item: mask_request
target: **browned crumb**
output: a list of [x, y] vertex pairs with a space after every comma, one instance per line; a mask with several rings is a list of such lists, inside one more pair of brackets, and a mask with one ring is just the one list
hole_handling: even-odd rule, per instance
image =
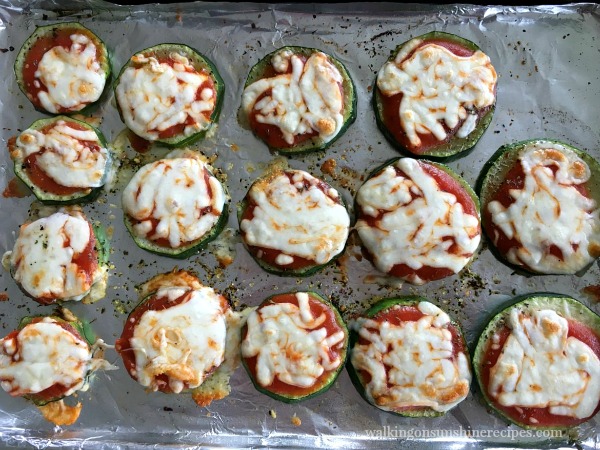
[[301, 425], [302, 423], [300, 418], [294, 413], [294, 414], [291, 419], [292, 426], [293, 425], [297, 427]]
[[76, 422], [81, 412], [82, 404], [78, 403], [74, 406], [66, 405], [63, 400], [59, 400], [38, 407], [45, 419], [58, 426], [72, 425]]

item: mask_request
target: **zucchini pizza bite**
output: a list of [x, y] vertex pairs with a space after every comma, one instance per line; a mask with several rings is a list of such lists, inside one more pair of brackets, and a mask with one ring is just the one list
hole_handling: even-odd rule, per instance
[[401, 149], [417, 156], [447, 157], [471, 149], [482, 136], [492, 119], [496, 98], [497, 74], [488, 57], [476, 44], [460, 37], [442, 32], [432, 32], [414, 38], [398, 46], [390, 58], [379, 71], [373, 101], [378, 126], [390, 142]]
[[165, 158], [146, 165], [136, 172], [124, 190], [122, 196], [125, 224], [131, 235], [139, 247], [158, 254], [175, 258], [186, 258], [203, 248], [212, 240], [216, 238], [227, 222], [228, 213], [227, 204], [227, 195], [222, 185], [211, 172], [211, 168], [205, 163], [200, 155], [190, 151], [174, 151]]
[[243, 364], [257, 390], [278, 400], [288, 403], [302, 401], [325, 392], [332, 386], [345, 363], [348, 345], [348, 331], [339, 313], [331, 303], [321, 296], [313, 292], [292, 292], [271, 296], [250, 314], [242, 332], [241, 354]]
[[488, 405], [507, 420], [524, 428], [544, 428], [564, 429], [583, 423], [596, 414], [600, 408], [600, 317], [573, 298], [554, 293], [536, 293], [516, 298], [517, 302], [492, 318], [481, 335], [474, 353], [473, 364], [483, 397]]
[[186, 145], [204, 136], [218, 119], [224, 95], [224, 83], [216, 68], [210, 60], [192, 48], [182, 44], [161, 44], [143, 50], [133, 55], [121, 70], [114, 88], [118, 111], [125, 125], [138, 136], [149, 141], [161, 143], [168, 146], [179, 147]]
[[519, 269], [538, 274], [573, 274], [587, 267], [600, 255], [600, 165], [589, 155], [569, 145], [554, 140], [529, 140], [501, 147], [486, 164], [478, 182], [482, 207], [482, 215], [484, 231], [502, 259]]
[[317, 49], [293, 46], [287, 46], [268, 54], [251, 69], [245, 84], [240, 111], [240, 122], [247, 127], [271, 149], [286, 154], [294, 154], [325, 149], [343, 134], [356, 117], [356, 95], [352, 79], [343, 64], [332, 56]]
[[440, 416], [464, 400], [468, 395], [472, 377], [468, 350], [460, 328], [448, 315], [439, 308], [421, 297], [410, 296], [381, 300], [351, 324], [349, 371], [352, 380], [363, 397], [377, 408], [403, 416], [416, 417], [427, 417]]
[[11, 395], [23, 397], [37, 405], [45, 417], [57, 425], [72, 425], [77, 419], [81, 410], [81, 402], [74, 406], [67, 405], [61, 400], [79, 391], [85, 391], [89, 386], [90, 376], [99, 369], [112, 370], [116, 368], [102, 358], [103, 344], [101, 340], [96, 340], [88, 324], [75, 317], [70, 311], [64, 309], [52, 315], [27, 317], [22, 319], [17, 329], [0, 340], [0, 386]]
[[343, 251], [349, 234], [350, 218], [340, 194], [328, 184], [304, 171], [277, 167], [254, 182], [238, 208], [238, 216], [242, 239], [249, 252], [264, 270], [278, 275], [301, 276], [312, 275], [339, 256]]
[[402, 158], [391, 161], [375, 171], [359, 189], [356, 198], [357, 221], [355, 226], [368, 257], [379, 271], [415, 284], [422, 284], [459, 273], [472, 259], [479, 246], [481, 235], [478, 199], [468, 184], [458, 175], [444, 165], [429, 161]]
[[71, 209], [56, 212], [48, 216], [23, 224], [20, 228], [13, 250], [5, 253], [2, 260], [3, 265], [10, 273], [23, 292], [38, 302], [45, 305], [64, 301], [82, 301], [86, 303], [92, 303], [104, 297], [108, 272], [108, 244], [102, 228], [93, 226], [79, 210]]
[[59, 116], [49, 119], [37, 120], [18, 136], [9, 139], [8, 146], [11, 158], [14, 162], [14, 172], [32, 191], [41, 202], [48, 204], [68, 204], [92, 201], [99, 195], [109, 176], [112, 165], [112, 155], [108, 148], [104, 137], [98, 129], [84, 122], [64, 116]]
[[202, 285], [196, 277], [184, 271], [156, 277], [145, 285], [142, 300], [130, 313], [115, 347], [123, 359], [124, 365], [130, 376], [149, 391], [158, 391], [166, 393], [180, 393], [198, 388], [223, 364], [226, 354], [228, 323], [231, 312], [227, 299], [210, 288]]
[[20, 89], [32, 103], [37, 110], [53, 114], [63, 114], [77, 112], [99, 100], [103, 92], [111, 72], [108, 50], [100, 38], [81, 24], [74, 22], [67, 22], [38, 27], [27, 40], [18, 53], [14, 67], [16, 78]]

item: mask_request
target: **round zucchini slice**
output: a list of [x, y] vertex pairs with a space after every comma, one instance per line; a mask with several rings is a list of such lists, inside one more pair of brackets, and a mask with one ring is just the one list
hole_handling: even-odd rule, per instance
[[93, 348], [95, 338], [88, 324], [75, 317], [70, 311], [67, 315], [29, 316], [22, 319], [17, 329], [0, 340], [0, 379], [3, 389], [13, 396], [21, 396], [40, 406], [59, 400], [85, 388], [94, 369]]
[[193, 277], [187, 275], [179, 281], [174, 277], [166, 284], [157, 284], [157, 290], [148, 294], [130, 313], [125, 323], [121, 336], [114, 346], [122, 358], [128, 374], [141, 385], [151, 391], [159, 391], [165, 393], [176, 393], [187, 392], [201, 386], [204, 381], [223, 363], [225, 356], [227, 325], [227, 316], [231, 308], [226, 299], [209, 287], [203, 286]]
[[486, 164], [479, 178], [477, 187], [481, 198], [483, 228], [490, 241], [497, 256], [512, 267], [536, 274], [574, 274], [586, 268], [600, 255], [600, 164], [588, 154], [567, 144], [555, 140], [535, 139], [502, 146]]
[[81, 111], [99, 100], [111, 75], [111, 67], [107, 48], [103, 41], [90, 30], [76, 22], [66, 22], [38, 27], [22, 46], [17, 56], [14, 70], [19, 87], [38, 111], [53, 114], [67, 114]]
[[479, 140], [491, 122], [495, 107], [497, 76], [488, 56], [473, 42], [452, 34], [441, 32], [432, 32], [414, 38], [398, 46], [378, 73], [373, 101], [377, 124], [390, 143], [402, 151], [412, 155], [443, 158], [452, 156], [471, 149]]
[[82, 301], [86, 303], [92, 303], [104, 297], [108, 270], [107, 263], [108, 245], [103, 231], [92, 225], [80, 211], [61, 211], [22, 225], [13, 250], [4, 254], [2, 262], [24, 293], [39, 303], [44, 305], [66, 301]]
[[248, 128], [272, 150], [287, 155], [291, 155], [326, 149], [346, 131], [356, 118], [356, 96], [354, 84], [346, 68], [340, 61], [318, 49], [294, 46], [285, 46], [269, 54], [252, 67], [245, 84], [239, 115], [240, 124]]
[[[370, 403], [378, 408], [398, 415], [410, 417], [433, 417], [442, 415], [465, 399], [469, 392], [472, 377], [468, 349], [460, 327], [445, 312], [422, 297], [407, 296], [381, 300], [351, 324], [349, 365], [348, 369], [351, 379], [362, 396]], [[442, 371], [445, 377], [437, 376]], [[427, 366], [427, 371], [419, 370]]]
[[215, 65], [206, 57], [191, 47], [181, 44], [165, 43], [142, 50], [131, 57], [121, 70], [114, 87], [117, 106], [121, 119], [130, 130], [141, 138], [171, 147], [183, 147], [205, 136], [217, 121], [221, 110], [224, 93], [224, 83]]
[[89, 202], [95, 200], [101, 192], [111, 170], [113, 158], [103, 135], [99, 130], [85, 122], [64, 116], [58, 116], [48, 119], [37, 120], [18, 136], [9, 140], [8, 145], [15, 173], [32, 191], [38, 200], [46, 204], [69, 204]]
[[480, 336], [473, 357], [473, 365], [483, 398], [492, 409], [510, 422], [527, 429], [566, 429], [589, 420], [600, 408], [600, 317], [578, 301], [565, 295], [541, 292], [517, 297], [514, 303], [493, 317]]
[[358, 190], [355, 203], [357, 221], [355, 226], [367, 256], [379, 271], [418, 285], [457, 274], [471, 262], [477, 252], [481, 238], [481, 231], [478, 199], [472, 189], [461, 177], [446, 166], [436, 162], [397, 157], [375, 170]]
[[192, 152], [187, 152], [178, 157], [162, 159], [143, 166], [133, 177], [124, 189], [122, 198], [125, 224], [133, 239], [139, 247], [154, 253], [174, 258], [184, 259], [196, 253], [217, 237], [227, 223], [228, 217], [228, 199], [226, 190], [212, 173], [209, 166], [197, 155]]
[[288, 276], [309, 276], [324, 268], [343, 253], [350, 229], [350, 218], [342, 198], [336, 190], [326, 183], [304, 171], [276, 167], [254, 182], [243, 200], [238, 207], [238, 218], [241, 236], [247, 250], [264, 270], [277, 275]]
[[343, 367], [346, 359], [348, 344], [348, 330], [336, 308], [322, 296], [314, 292], [291, 292], [270, 296], [250, 315], [242, 330], [241, 356], [243, 364], [257, 390], [277, 400], [287, 403], [300, 402], [324, 393], [332, 386]]

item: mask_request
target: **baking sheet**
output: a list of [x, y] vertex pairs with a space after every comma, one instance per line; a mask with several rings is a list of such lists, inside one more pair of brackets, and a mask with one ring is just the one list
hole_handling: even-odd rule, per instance
[[[392, 3], [299, 5], [200, 3], [122, 7], [99, 1], [34, 1], [22, 10], [23, 2], [0, 0], [1, 140], [5, 149], [7, 140], [41, 117], [18, 89], [12, 70], [17, 51], [36, 26], [59, 21], [78, 20], [98, 34], [112, 51], [115, 73], [135, 51], [163, 42], [181, 42], [194, 47], [214, 61], [226, 83], [226, 93], [218, 129], [212, 137], [192, 146], [215, 159], [213, 165], [223, 172], [232, 198], [232, 211], [253, 181], [275, 157], [248, 131], [238, 127], [236, 116], [247, 71], [264, 55], [286, 44], [321, 48], [343, 61], [355, 82], [358, 98], [357, 122], [328, 150], [288, 160], [291, 167], [308, 170], [338, 188], [349, 205], [366, 174], [385, 160], [398, 156], [377, 129], [370, 102], [375, 75], [397, 44], [433, 29], [457, 34], [476, 42], [489, 55], [499, 75], [497, 108], [491, 125], [473, 152], [448, 164], [473, 185], [485, 161], [503, 143], [539, 137], [562, 139], [600, 158], [600, 132], [598, 121], [600, 58], [600, 8], [593, 4], [534, 7], [485, 7], [462, 5], [440, 6]], [[76, 425], [60, 428], [47, 423], [29, 402], [0, 395], [0, 442], [5, 446], [112, 448], [273, 447], [355, 448], [388, 448], [392, 446], [416, 448], [482, 448], [492, 446], [566, 447], [575, 442], [583, 448], [597, 448], [600, 441], [597, 418], [558, 438], [513, 427], [485, 410], [474, 382], [468, 398], [444, 417], [431, 419], [405, 419], [375, 409], [358, 396], [345, 370], [328, 393], [296, 405], [286, 405], [256, 392], [242, 367], [232, 377], [232, 395], [201, 409], [186, 395], [149, 394], [127, 375], [117, 354], [110, 350], [107, 355], [121, 370], [97, 374], [89, 392], [80, 395], [85, 407]], [[470, 348], [492, 313], [514, 296], [536, 291], [549, 291], [573, 295], [598, 312], [597, 299], [584, 295], [583, 288], [599, 284], [599, 266], [596, 262], [581, 276], [524, 277], [496, 260], [485, 245], [467, 273], [419, 287], [387, 283], [361, 255], [354, 237], [340, 263], [306, 279], [281, 278], [261, 271], [239, 242], [235, 213], [230, 216], [226, 240], [235, 252], [234, 263], [223, 269], [209, 249], [183, 262], [156, 256], [137, 248], [123, 227], [119, 195], [134, 167], [167, 153], [158, 148], [143, 156], [125, 148], [123, 167], [114, 189], [83, 209], [92, 220], [107, 224], [112, 234], [111, 270], [106, 298], [93, 305], [72, 305], [73, 312], [90, 320], [101, 338], [112, 344], [120, 334], [126, 314], [137, 300], [135, 286], [155, 275], [177, 267], [196, 271], [202, 281], [225, 293], [239, 310], [245, 305], [256, 305], [273, 292], [313, 288], [332, 298], [346, 317], [365, 310], [376, 297], [410, 294], [424, 295], [462, 322]], [[22, 296], [7, 272], [0, 272], [0, 291], [7, 292], [9, 300], [0, 302], [0, 330], [5, 336], [23, 315], [47, 313], [52, 310]], [[33, 197], [0, 199], [0, 253], [12, 249], [19, 225], [25, 220]], [[101, 120], [99, 127], [116, 146], [123, 149], [122, 125], [111, 93], [93, 115]], [[4, 188], [14, 175], [7, 151], [0, 151], [0, 189]], [[323, 173], [322, 164], [332, 158], [338, 163], [333, 174]], [[302, 422], [298, 427], [290, 421], [296, 415]]]

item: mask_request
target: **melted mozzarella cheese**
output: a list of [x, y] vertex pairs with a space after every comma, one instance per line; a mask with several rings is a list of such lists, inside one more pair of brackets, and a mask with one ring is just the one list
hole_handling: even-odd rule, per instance
[[[255, 205], [252, 219], [243, 219], [240, 225], [245, 242], [250, 245], [279, 250], [283, 254], [289, 257], [299, 256], [314, 261], [318, 264], [325, 264], [342, 251], [349, 234], [350, 220], [346, 208], [329, 196], [338, 197], [338, 192], [331, 188], [326, 195], [318, 186], [319, 180], [304, 171], [293, 171], [292, 180], [283, 172], [254, 184], [248, 194], [249, 198]], [[286, 265], [294, 262], [283, 255], [278, 261]], [[309, 184], [308, 188], [304, 186], [305, 181]]]
[[134, 330], [130, 343], [135, 353], [136, 377], [140, 384], [153, 390], [158, 390], [157, 376], [165, 374], [168, 378], [168, 385], [173, 392], [178, 393], [187, 387], [192, 388], [198, 387], [211, 372], [223, 362], [226, 342], [226, 318], [223, 303], [223, 298], [208, 287], [202, 287], [195, 289], [173, 287], [160, 289], [154, 296], [158, 298], [167, 297], [170, 302], [184, 295], [188, 296], [188, 301], [160, 310], [149, 310], [143, 313]]
[[[511, 248], [506, 256], [511, 263], [519, 265], [523, 263], [535, 271], [543, 273], [573, 273], [582, 269], [595, 259], [600, 252], [600, 225], [599, 210], [594, 200], [581, 194], [576, 187], [587, 182], [590, 178], [590, 170], [587, 164], [571, 150], [559, 144], [548, 142], [542, 142], [529, 145], [522, 151], [519, 161], [525, 175], [523, 189], [512, 189], [508, 192], [514, 201], [507, 209], [499, 201], [491, 201], [488, 206], [492, 222], [509, 238], [518, 240], [521, 246]], [[562, 259], [550, 253], [552, 246], [558, 247], [562, 253]], [[498, 233], [495, 234], [494, 243], [498, 241]]]
[[567, 320], [551, 310], [537, 310], [526, 316], [515, 307], [510, 313], [508, 323], [511, 333], [504, 344], [502, 351], [496, 363], [490, 370], [489, 394], [504, 406], [549, 408], [550, 413], [578, 418], [585, 418], [591, 416], [600, 400], [600, 360], [591, 348], [581, 341], [573, 337], [568, 337], [569, 326]]
[[[387, 273], [397, 264], [404, 264], [416, 271], [424, 266], [439, 268], [447, 268], [457, 273], [467, 264], [480, 243], [479, 218], [466, 213], [454, 194], [441, 190], [433, 177], [426, 173], [416, 159], [402, 158], [392, 166], [386, 167], [381, 173], [367, 181], [358, 191], [357, 202], [365, 215], [378, 218], [374, 227], [364, 218], [357, 221], [356, 228], [362, 241], [372, 255], [375, 266], [380, 270]], [[423, 283], [416, 275], [407, 280], [417, 284]], [[454, 252], [448, 251], [455, 242], [459, 249]], [[394, 168], [402, 170], [407, 177], [399, 176]]]
[[463, 139], [474, 130], [477, 116], [475, 110], [493, 105], [495, 98], [495, 90], [497, 75], [487, 55], [479, 51], [468, 57], [457, 56], [446, 48], [435, 44], [425, 44], [415, 50], [409, 58], [406, 52], [399, 53], [394, 61], [387, 62], [378, 73], [377, 84], [382, 94], [386, 96], [402, 95], [399, 110], [400, 124], [412, 145], [418, 146], [422, 143], [418, 134], [433, 134], [437, 140], [442, 141], [448, 137], [444, 125], [453, 130], [464, 119], [464, 123], [456, 134]]
[[209, 117], [217, 104], [213, 89], [205, 88], [200, 92], [200, 98], [196, 98], [198, 90], [210, 77], [206, 74], [197, 71], [186, 57], [173, 51], [170, 56], [176, 62], [172, 65], [165, 62], [159, 62], [155, 57], [139, 54], [132, 57], [135, 66], [128, 67], [121, 75], [115, 93], [125, 124], [136, 134], [151, 141], [160, 140], [160, 133], [174, 126], [185, 124], [183, 135], [188, 136], [210, 128], [211, 123]]
[[82, 34], [74, 34], [70, 36], [72, 43], [70, 50], [60, 46], [53, 47], [44, 54], [39, 63], [38, 69], [35, 73], [35, 78], [45, 86], [47, 91], [43, 90], [39, 91], [38, 98], [43, 108], [52, 113], [58, 113], [62, 110], [79, 111], [88, 104], [95, 102], [99, 99], [104, 89], [106, 79], [106, 75], [97, 58], [97, 48], [90, 38]]
[[85, 377], [91, 366], [92, 358], [92, 352], [90, 346], [84, 341], [78, 338], [58, 324], [54, 319], [46, 317], [39, 322], [26, 325], [14, 338], [0, 340], [0, 375], [1, 385], [4, 390], [15, 396], [38, 393], [56, 384], [60, 384], [68, 388], [64, 395], [69, 395], [83, 387], [85, 383]]
[[[71, 127], [63, 120], [59, 120], [50, 128], [44, 131], [28, 129], [21, 133], [11, 151], [11, 157], [18, 161], [24, 161], [29, 155], [37, 154], [36, 163], [53, 181], [63, 186], [79, 188], [89, 188], [103, 186], [110, 159], [109, 151], [103, 147], [96, 133], [92, 130], [77, 130]], [[87, 145], [97, 146], [99, 150], [93, 150]]]
[[257, 357], [256, 364], [257, 381], [263, 386], [270, 386], [276, 378], [289, 385], [307, 388], [313, 386], [324, 372], [336, 370], [342, 363], [339, 355], [332, 359], [330, 355], [336, 347], [342, 345], [345, 336], [342, 329], [328, 336], [328, 331], [323, 325], [327, 318], [324, 312], [318, 318], [312, 315], [308, 293], [296, 293], [295, 296], [298, 301], [298, 306], [290, 303], [274, 303], [260, 308], [249, 315], [247, 322], [247, 334], [242, 343], [242, 356], [246, 358]]
[[[123, 192], [123, 207], [126, 214], [139, 222], [133, 226], [134, 234], [152, 240], [166, 238], [173, 249], [202, 238], [214, 227], [223, 211], [225, 203], [225, 192], [215, 176], [209, 175], [207, 184], [205, 177], [208, 168], [199, 158], [186, 158], [164, 159], [144, 166], [136, 173]], [[153, 230], [153, 221], [158, 223]]]
[[[304, 64], [301, 58], [287, 50], [277, 53], [272, 60], [272, 66], [279, 74], [273, 77], [260, 79], [245, 88], [242, 99], [242, 107], [248, 116], [256, 112], [256, 120], [260, 123], [277, 126], [281, 131], [287, 143], [293, 145], [295, 136], [315, 131], [324, 142], [328, 142], [337, 135], [344, 123], [343, 110], [344, 106], [342, 94], [339, 86], [343, 83], [343, 78], [336, 66], [330, 62], [328, 56], [321, 52], [314, 52]], [[292, 68], [291, 73], [286, 73], [290, 64]]]
[[356, 371], [366, 371], [372, 379], [365, 385], [365, 394], [370, 401], [381, 409], [392, 411], [404, 407], [427, 407], [440, 412], [447, 411], [465, 399], [468, 394], [471, 380], [471, 373], [467, 356], [461, 352], [453, 357], [452, 333], [447, 329], [450, 319], [447, 314], [429, 302], [419, 302], [418, 309], [425, 315], [417, 321], [407, 321], [397, 325], [368, 318], [360, 318], [353, 324], [360, 337], [368, 342], [364, 344], [356, 343], [351, 354], [351, 362]]
[[22, 226], [14, 248], [10, 256], [11, 270], [15, 279], [27, 293], [36, 298], [67, 300], [81, 300], [90, 290], [93, 284], [101, 280], [105, 274], [105, 270], [99, 266], [91, 275], [73, 260], [88, 247], [90, 240], [95, 239], [90, 230], [89, 222], [83, 217], [58, 212], [45, 218], [40, 219]]

